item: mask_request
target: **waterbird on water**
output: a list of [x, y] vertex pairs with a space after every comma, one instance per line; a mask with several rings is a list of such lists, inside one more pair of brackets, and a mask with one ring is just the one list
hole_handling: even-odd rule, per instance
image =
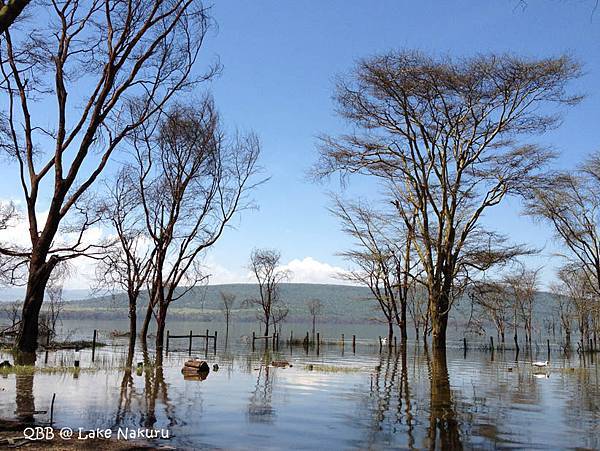
[[544, 367], [548, 366], [548, 362], [549, 363], [547, 360], [542, 362], [541, 361], [537, 361], [532, 363], [533, 366], [540, 367]]
[[382, 338], [381, 341], [382, 344], [385, 345], [387, 344], [387, 338]]

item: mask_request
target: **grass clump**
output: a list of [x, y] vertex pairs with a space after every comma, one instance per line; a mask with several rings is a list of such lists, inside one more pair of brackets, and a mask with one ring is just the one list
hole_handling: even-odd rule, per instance
[[314, 371], [332, 373], [357, 373], [362, 371], [362, 369], [353, 367], [341, 366], [328, 365], [314, 364], [305, 365], [305, 370], [310, 371]]

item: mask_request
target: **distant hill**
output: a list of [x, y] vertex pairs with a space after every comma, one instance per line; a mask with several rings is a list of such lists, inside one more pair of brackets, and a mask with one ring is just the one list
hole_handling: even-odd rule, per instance
[[[25, 287], [2, 287], [0, 290], [0, 302], [12, 302], [18, 300], [22, 300], [25, 295]], [[91, 291], [87, 289], [63, 289], [63, 298], [67, 301], [79, 300], [87, 298], [91, 296]]]
[[[281, 297], [289, 307], [288, 321], [306, 321], [309, 315], [306, 303], [311, 299], [320, 299], [323, 305], [321, 318], [329, 322], [361, 322], [377, 316], [377, 306], [367, 288], [355, 286], [320, 284], [285, 283], [281, 285]], [[209, 319], [222, 318], [220, 291], [236, 295], [234, 309], [237, 320], [254, 320], [256, 316], [256, 308], [242, 305], [244, 300], [258, 296], [258, 286], [254, 284], [226, 284], [195, 287], [171, 305], [170, 315], [185, 317], [192, 315], [196, 318]], [[127, 300], [125, 293], [70, 302], [64, 312], [69, 316], [79, 314], [83, 316], [104, 316], [119, 315], [126, 312]], [[148, 304], [148, 295], [145, 291], [140, 297], [139, 304], [142, 310]]]
[[[288, 322], [305, 322], [309, 320], [307, 301], [311, 299], [320, 299], [323, 306], [320, 322], [337, 323], [364, 323], [375, 318], [382, 320], [378, 305], [367, 288], [357, 286], [322, 284], [287, 283], [281, 285], [281, 296], [289, 308]], [[220, 291], [236, 295], [234, 310], [236, 321], [255, 321], [257, 309], [253, 306], [244, 306], [243, 301], [249, 298], [258, 296], [258, 286], [254, 284], [227, 284], [194, 287], [181, 298], [174, 302], [169, 310], [169, 318], [199, 321], [222, 320]], [[90, 298], [87, 290], [65, 290], [65, 298], [67, 302], [61, 315], [65, 318], [116, 318], [123, 319], [127, 317], [127, 298], [124, 293]], [[535, 321], [540, 327], [549, 317], [556, 304], [555, 298], [549, 293], [537, 292]], [[452, 307], [450, 320], [451, 328], [458, 330], [463, 328], [471, 315], [471, 306], [469, 301], [463, 299]], [[18, 288], [0, 290], [0, 299], [11, 300], [22, 298]], [[148, 302], [147, 292], [142, 292], [138, 304], [141, 317]], [[476, 317], [481, 313], [474, 312]]]

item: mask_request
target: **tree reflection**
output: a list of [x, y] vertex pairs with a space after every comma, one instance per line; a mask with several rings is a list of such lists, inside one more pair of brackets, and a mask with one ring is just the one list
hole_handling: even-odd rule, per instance
[[263, 357], [263, 362], [260, 366], [256, 384], [253, 393], [251, 394], [248, 406], [248, 417], [250, 422], [263, 423], [273, 423], [275, 418], [275, 412], [272, 406], [272, 374], [270, 374], [270, 369], [268, 365], [270, 361], [270, 355], [267, 350]]
[[[428, 447], [431, 449], [451, 449], [453, 450], [462, 449], [459, 425], [454, 408], [450, 386], [445, 350], [438, 349], [434, 348], [431, 361], [429, 359], [430, 377], [430, 424], [428, 430]], [[428, 357], [428, 352], [426, 347], [426, 354]]]
[[[34, 375], [33, 370], [31, 373], [21, 374], [15, 374], [16, 404], [16, 409], [15, 414], [18, 419], [24, 422], [31, 423], [35, 422], [34, 413], [35, 415], [35, 401], [33, 393]], [[35, 365], [36, 356], [35, 353], [25, 353], [19, 352], [14, 354], [14, 360], [16, 365]]]

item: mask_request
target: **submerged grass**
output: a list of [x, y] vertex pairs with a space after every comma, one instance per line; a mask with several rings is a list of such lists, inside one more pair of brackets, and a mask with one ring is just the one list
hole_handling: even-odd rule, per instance
[[363, 370], [360, 368], [351, 367], [343, 366], [327, 365], [315, 364], [304, 365], [305, 370], [310, 371], [315, 371], [333, 373], [355, 373], [360, 372]]

